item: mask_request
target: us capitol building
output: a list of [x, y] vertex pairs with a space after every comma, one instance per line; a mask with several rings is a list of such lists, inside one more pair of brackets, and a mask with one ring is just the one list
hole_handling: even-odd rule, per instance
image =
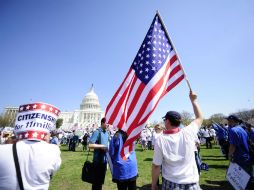
[[[94, 89], [93, 84], [90, 90], [84, 97], [80, 105], [80, 109], [79, 110], [75, 110], [72, 112], [61, 112], [58, 119], [63, 119], [63, 123], [61, 127], [61, 129], [66, 130], [71, 130], [74, 128], [81, 128], [86, 129], [88, 128], [100, 126], [100, 121], [103, 116], [104, 118], [104, 111], [102, 111], [100, 106], [98, 97], [96, 93], [95, 94]], [[18, 111], [18, 107], [6, 107], [5, 110], [5, 114], [6, 114], [10, 115], [13, 120], [13, 124], [15, 121], [16, 115]]]

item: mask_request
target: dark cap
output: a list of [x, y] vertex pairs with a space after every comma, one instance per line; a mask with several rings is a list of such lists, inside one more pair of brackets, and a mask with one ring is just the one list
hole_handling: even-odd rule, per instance
[[238, 122], [242, 121], [241, 120], [240, 118], [235, 115], [229, 115], [229, 116], [225, 118], [228, 120], [232, 120]]
[[180, 121], [181, 120], [181, 116], [178, 112], [174, 111], [168, 111], [164, 117], [161, 118], [164, 119], [168, 119], [179, 120]]
[[106, 118], [104, 116], [101, 120], [101, 123], [106, 123]]

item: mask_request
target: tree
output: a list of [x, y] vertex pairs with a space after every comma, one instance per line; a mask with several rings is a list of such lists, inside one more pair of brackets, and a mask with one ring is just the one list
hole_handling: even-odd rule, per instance
[[1, 128], [8, 126], [13, 126], [13, 119], [10, 115], [6, 114], [1, 114], [0, 117], [0, 127], [3, 127]]
[[254, 125], [254, 118], [252, 118], [248, 120], [248, 124], [249, 122], [253, 127]]
[[236, 115], [241, 119], [244, 121], [247, 121], [253, 118], [254, 118], [254, 110], [240, 110], [236, 113], [233, 113]]
[[61, 118], [59, 119], [57, 119], [56, 124], [56, 129], [57, 129], [61, 127], [63, 123], [63, 119]]
[[202, 125], [203, 126], [211, 126], [212, 122], [213, 123], [211, 119], [204, 119]]
[[222, 123], [226, 116], [225, 115], [221, 113], [217, 113], [217, 114], [212, 115], [209, 120], [210, 120], [211, 123], [215, 123], [214, 122], [218, 123]]
[[189, 125], [192, 120], [193, 114], [189, 112], [185, 111], [182, 111], [181, 115], [182, 119], [183, 126], [184, 125], [186, 126]]

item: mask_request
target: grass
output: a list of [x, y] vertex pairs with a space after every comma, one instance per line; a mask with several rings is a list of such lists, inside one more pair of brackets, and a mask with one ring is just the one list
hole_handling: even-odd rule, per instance
[[[61, 146], [61, 150], [62, 164], [60, 170], [54, 175], [50, 185], [50, 190], [82, 190], [91, 189], [91, 184], [85, 183], [81, 180], [81, 171], [88, 152], [82, 152], [82, 147], [77, 147], [76, 152], [68, 151], [66, 146]], [[213, 149], [206, 149], [203, 145], [201, 148], [201, 153], [202, 161], [209, 165], [209, 171], [202, 171], [200, 178], [200, 185], [203, 190], [217, 190], [221, 189], [226, 190], [232, 189], [228, 182], [226, 181], [225, 176], [226, 172], [229, 162], [222, 156], [220, 151], [219, 146], [213, 146]], [[151, 189], [151, 168], [153, 153], [154, 152], [150, 150], [142, 151], [140, 145], [136, 145], [136, 151], [138, 162], [138, 166], [139, 176], [137, 182], [138, 189], [142, 190]], [[117, 189], [116, 184], [111, 181], [112, 179], [111, 174], [109, 168], [106, 174], [105, 183], [103, 186], [103, 190], [112, 190]], [[89, 154], [89, 160], [92, 160], [92, 153]]]

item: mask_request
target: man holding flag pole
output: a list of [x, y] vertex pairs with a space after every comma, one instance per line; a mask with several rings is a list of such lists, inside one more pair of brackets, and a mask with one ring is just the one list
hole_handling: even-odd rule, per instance
[[[194, 149], [194, 133], [197, 133], [203, 119], [202, 115], [196, 100], [197, 96], [192, 91], [174, 47], [172, 42], [167, 32], [166, 28], [158, 11], [157, 12], [152, 23], [138, 52], [124, 80], [111, 100], [106, 109], [105, 118], [106, 116], [106, 122], [126, 132], [127, 138], [120, 153], [123, 160], [127, 160], [133, 149], [133, 143], [139, 136], [145, 126], [147, 121], [155, 109], [159, 101], [165, 94], [171, 90], [184, 79], [185, 79], [190, 90], [190, 97], [196, 118], [190, 125], [194, 127], [187, 127], [178, 133], [181, 117], [179, 113], [175, 112], [168, 112], [165, 117], [165, 125], [171, 135], [171, 130], [184, 138], [185, 133], [189, 135], [191, 141], [186, 142], [189, 147], [187, 152], [185, 144], [183, 149], [179, 146], [172, 155], [170, 153], [168, 160], [177, 161], [177, 165], [182, 162], [191, 161], [192, 166], [191, 173], [187, 181], [181, 178], [186, 175], [182, 171], [187, 172], [186, 168], [180, 169], [181, 176], [177, 176], [177, 183], [191, 183], [190, 189], [199, 189], [198, 181], [199, 175], [195, 164]], [[164, 178], [166, 168], [172, 169], [169, 165], [165, 168], [162, 162], [167, 149], [162, 149], [156, 142], [155, 150], [152, 173], [152, 190], [157, 188], [156, 184], [160, 171], [160, 165], [162, 165], [162, 174]], [[171, 184], [166, 175], [163, 182], [167, 182], [163, 189], [168, 189]], [[177, 124], [170, 120], [169, 117], [178, 120]], [[174, 154], [181, 152], [178, 156]], [[172, 172], [170, 169], [166, 173]], [[185, 161], [185, 155], [188, 159]], [[159, 140], [160, 143], [164, 140]]]
[[166, 130], [158, 138], [155, 144], [154, 151], [153, 163], [152, 168], [152, 190], [158, 190], [157, 181], [160, 174], [160, 170], [162, 167], [162, 190], [200, 190], [199, 183], [199, 177], [198, 170], [196, 166], [194, 151], [195, 151], [195, 138], [201, 126], [203, 119], [202, 113], [198, 104], [197, 99], [197, 95], [191, 91], [189, 96], [193, 107], [194, 113], [196, 118], [187, 126], [182, 129], [179, 128], [181, 121], [181, 115], [175, 111], [171, 111], [167, 112], [163, 118]]

